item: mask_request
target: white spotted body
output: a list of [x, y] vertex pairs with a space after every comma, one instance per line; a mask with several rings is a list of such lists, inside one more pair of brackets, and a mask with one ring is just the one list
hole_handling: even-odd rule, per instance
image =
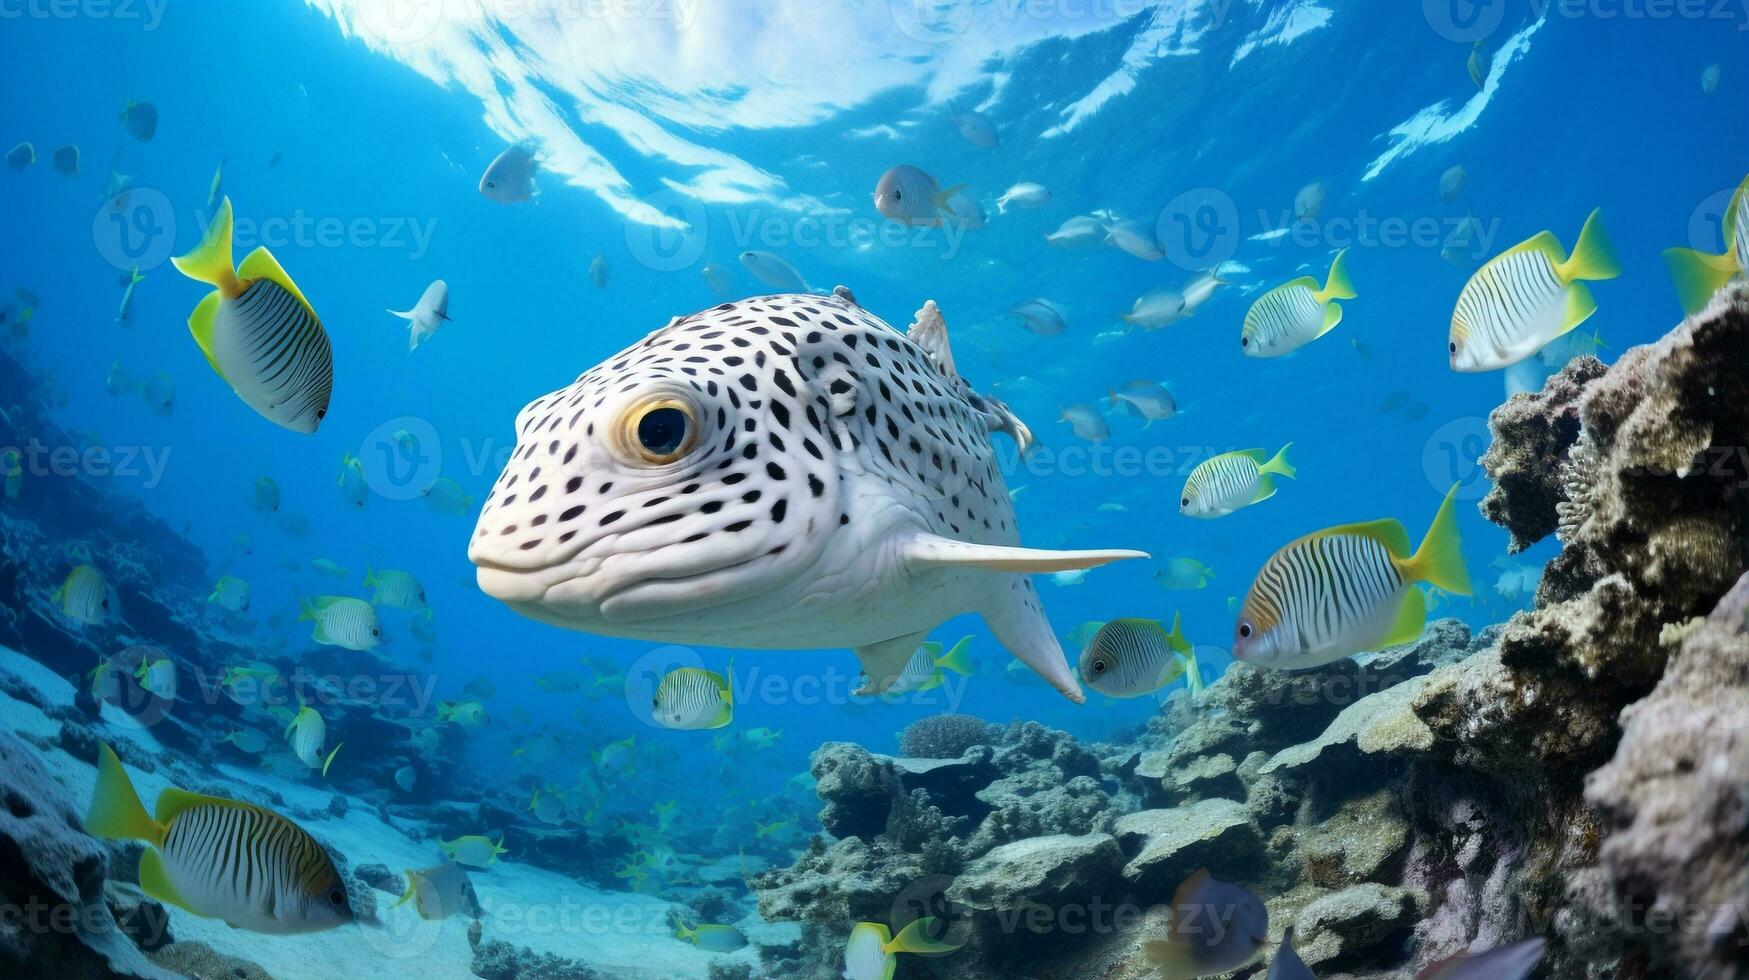
[[1046, 552], [1023, 549], [989, 432], [1002, 428], [1026, 445], [1031, 435], [1000, 403], [976, 395], [956, 373], [939, 313], [928, 303], [907, 335], [897, 333], [840, 290], [832, 296], [777, 295], [724, 304], [673, 322], [524, 409], [517, 420], [518, 446], [483, 509], [469, 552], [483, 590], [533, 618], [586, 632], [664, 642], [775, 649], [854, 646], [875, 691], [890, 685], [930, 629], [968, 610], [983, 614], [1000, 641], [1069, 697], [1081, 696], [1025, 573], [1087, 567], [1138, 554], [1133, 552]]

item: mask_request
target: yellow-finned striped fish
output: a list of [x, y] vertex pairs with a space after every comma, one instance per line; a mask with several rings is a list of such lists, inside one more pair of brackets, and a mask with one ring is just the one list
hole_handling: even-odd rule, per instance
[[1596, 302], [1582, 280], [1607, 280], [1620, 275], [1622, 270], [1604, 231], [1600, 209], [1592, 211], [1583, 226], [1570, 258], [1552, 232], [1545, 231], [1489, 260], [1471, 278], [1459, 296], [1452, 316], [1448, 346], [1452, 370], [1469, 373], [1503, 369], [1519, 362], [1587, 320], [1596, 310]]
[[339, 743], [320, 761], [320, 752], [326, 738], [326, 724], [319, 712], [305, 704], [288, 724], [285, 734], [294, 754], [305, 765], [313, 769], [319, 767], [325, 777], [335, 756], [344, 743]]
[[91, 565], [82, 564], [74, 567], [51, 598], [61, 612], [74, 621], [84, 625], [99, 625], [109, 621], [112, 615], [109, 585], [100, 571]]
[[[968, 654], [971, 636], [963, 638], [944, 654], [940, 642], [928, 641], [921, 644], [883, 693], [889, 695], [931, 690], [945, 682], [945, 672], [950, 671], [968, 677], [974, 672]], [[864, 687], [856, 693], [863, 694], [879, 690], [884, 686], [866, 677]]]
[[166, 787], [157, 800], [154, 815], [148, 815], [118, 758], [108, 745], [101, 745], [94, 799], [84, 821], [86, 831], [99, 838], [146, 841], [149, 846], [141, 856], [138, 872], [140, 887], [146, 894], [202, 917], [220, 919], [237, 928], [272, 934], [294, 934], [321, 931], [351, 922], [353, 914], [345, 887], [332, 860], [313, 837], [285, 817], [256, 805]]
[[1194, 694], [1200, 691], [1201, 679], [1192, 654], [1193, 646], [1183, 635], [1180, 616], [1175, 616], [1170, 632], [1157, 620], [1134, 618], [1116, 619], [1101, 625], [1080, 656], [1079, 665], [1082, 681], [1108, 697], [1119, 699], [1149, 695], [1185, 675]]
[[1686, 248], [1670, 248], [1662, 254], [1676, 288], [1685, 314], [1692, 315], [1705, 307], [1715, 292], [1734, 278], [1743, 277], [1749, 270], [1749, 176], [1745, 178], [1733, 195], [1722, 221], [1725, 240], [1725, 253], [1716, 255]]
[[301, 433], [313, 433], [327, 413], [334, 378], [330, 340], [308, 301], [266, 247], [257, 247], [236, 269], [232, 268], [232, 206], [228, 197], [222, 201], [204, 240], [194, 251], [171, 260], [185, 276], [218, 287], [201, 301], [189, 319], [189, 329], [212, 367], [247, 405], [277, 425]]
[[1470, 580], [1461, 555], [1461, 545], [1453, 507], [1457, 486], [1446, 496], [1420, 548], [1411, 555], [1408, 534], [1401, 523], [1392, 519], [1334, 527], [1305, 536], [1285, 546], [1267, 561], [1252, 586], [1236, 625], [1233, 656], [1238, 660], [1273, 669], [1300, 669], [1326, 664], [1360, 652], [1411, 641], [1420, 636], [1426, 621], [1425, 597], [1415, 584], [1424, 581], [1453, 594], [1470, 595]]
[[652, 717], [663, 727], [679, 730], [700, 730], [721, 728], [729, 724], [733, 714], [733, 694], [731, 681], [714, 672], [698, 668], [684, 667], [670, 671], [660, 681], [652, 703]]
[[1288, 443], [1271, 458], [1261, 449], [1224, 453], [1210, 458], [1197, 466], [1188, 477], [1181, 495], [1181, 513], [1192, 518], [1218, 518], [1271, 497], [1276, 491], [1274, 477], [1296, 478], [1297, 472], [1286, 457], [1293, 443]]
[[1342, 249], [1334, 258], [1326, 282], [1321, 289], [1314, 277], [1304, 276], [1269, 290], [1254, 302], [1245, 317], [1241, 340], [1245, 356], [1266, 358], [1285, 355], [1326, 334], [1342, 320], [1343, 309], [1335, 300], [1356, 298], [1355, 288], [1348, 272], [1345, 258], [1347, 249]]
[[854, 926], [846, 942], [844, 953], [845, 967], [843, 973], [844, 980], [891, 980], [895, 971], [897, 954], [904, 953], [932, 955], [949, 953], [958, 949], [961, 944], [950, 944], [931, 938], [931, 934], [945, 930], [946, 924], [932, 917], [923, 917], [914, 920], [893, 936], [886, 924], [863, 921]]
[[303, 601], [299, 619], [315, 621], [311, 636], [318, 644], [333, 645], [356, 651], [372, 650], [380, 642], [381, 632], [374, 607], [365, 601], [351, 597], [321, 596]]
[[464, 908], [469, 901], [468, 895], [471, 885], [464, 868], [454, 861], [446, 861], [439, 865], [422, 870], [406, 869], [407, 888], [401, 897], [392, 907], [398, 907], [411, 900], [421, 918], [428, 920], [441, 920]]

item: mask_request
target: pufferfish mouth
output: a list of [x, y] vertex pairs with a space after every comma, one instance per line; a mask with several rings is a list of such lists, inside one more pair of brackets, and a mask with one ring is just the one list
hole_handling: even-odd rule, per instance
[[476, 560], [476, 581], [483, 592], [534, 618], [560, 624], [629, 624], [695, 612], [759, 594], [771, 584], [764, 575], [750, 574], [765, 555], [736, 555], [700, 565], [669, 567], [660, 571], [646, 569], [633, 574], [611, 574], [597, 562], [585, 571], [572, 562], [539, 569], [512, 568], [483, 558]]

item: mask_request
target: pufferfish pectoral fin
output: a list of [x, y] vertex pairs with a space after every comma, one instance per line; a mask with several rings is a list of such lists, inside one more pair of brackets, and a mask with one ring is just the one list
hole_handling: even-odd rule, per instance
[[854, 693], [861, 695], [879, 694], [887, 690], [900, 676], [905, 666], [929, 633], [925, 630], [858, 647], [854, 651], [862, 666], [867, 679], [866, 684]]
[[981, 613], [997, 640], [1014, 656], [1043, 678], [1072, 702], [1080, 704], [1086, 700], [1044, 613], [1032, 584], [1025, 577], [1015, 576], [995, 593]]
[[1008, 433], [1015, 441], [1020, 455], [1026, 457], [1038, 441], [1028, 426], [1004, 403], [988, 396], [982, 396], [988, 410], [984, 414], [985, 423], [989, 431], [1000, 431]]
[[905, 561], [914, 566], [951, 565], [1017, 573], [1042, 573], [1092, 568], [1120, 560], [1148, 557], [1147, 553], [1125, 549], [1069, 550], [1060, 551], [970, 543], [920, 532], [905, 542], [900, 552]]

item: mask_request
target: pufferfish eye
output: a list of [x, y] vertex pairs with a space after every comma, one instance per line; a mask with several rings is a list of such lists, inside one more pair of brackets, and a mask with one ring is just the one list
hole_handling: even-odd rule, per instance
[[1107, 669], [1107, 663], [1102, 659], [1097, 659], [1091, 664], [1092, 668], [1095, 673], [1104, 673]]
[[697, 427], [693, 409], [685, 402], [669, 398], [636, 404], [624, 414], [621, 421], [621, 444], [635, 460], [652, 465], [672, 463], [691, 450], [696, 441]]

